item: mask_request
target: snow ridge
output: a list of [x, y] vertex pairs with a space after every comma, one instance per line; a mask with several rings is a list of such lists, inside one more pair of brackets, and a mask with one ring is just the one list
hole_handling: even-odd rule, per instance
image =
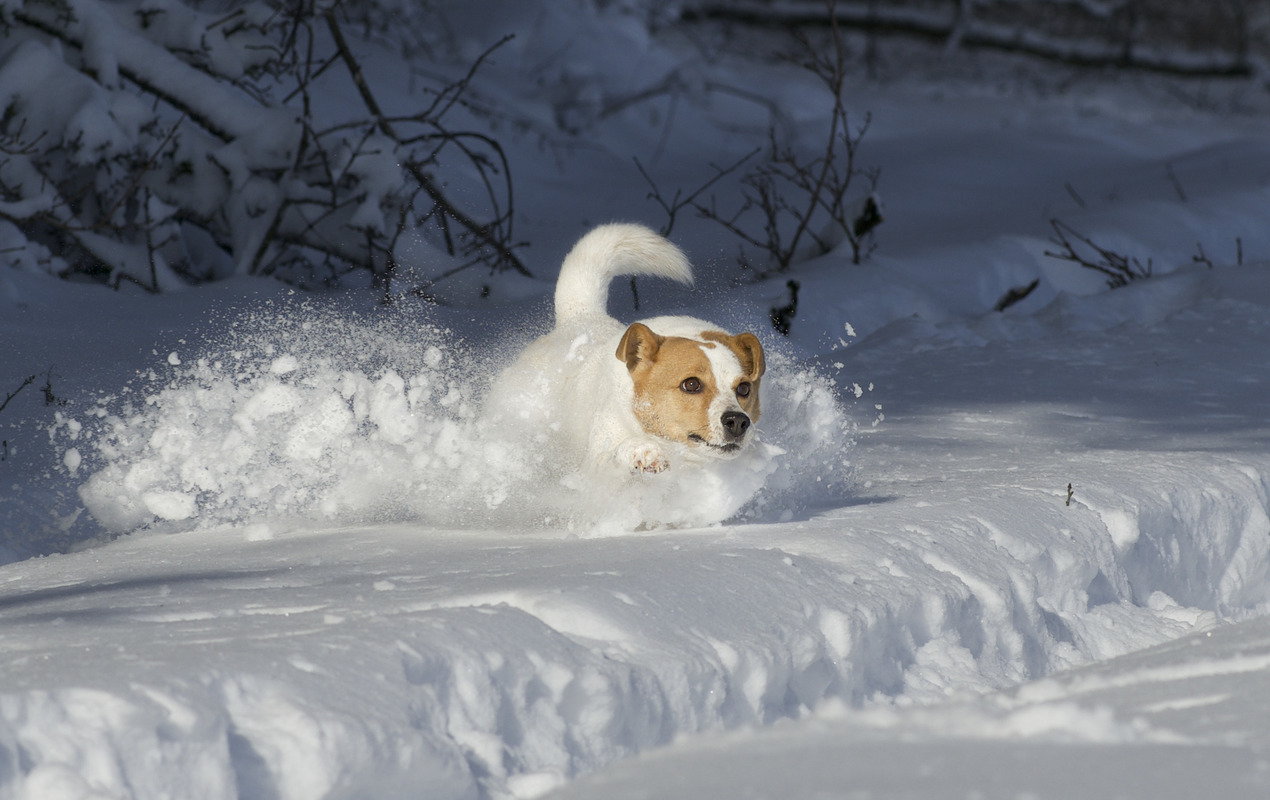
[[[21, 775], [23, 789], [48, 798], [114, 791], [140, 796], [320, 798], [377, 789], [382, 797], [405, 796], [423, 780], [436, 798], [526, 798], [681, 736], [801, 717], [831, 701], [843, 709], [923, 704], [959, 692], [1003, 687], [1212, 627], [1218, 614], [1180, 605], [1164, 593], [1190, 587], [1196, 602], [1213, 606], [1265, 598], [1264, 573], [1231, 566], [1250, 563], [1244, 533], [1258, 531], [1267, 505], [1250, 503], [1225, 514], [1204, 498], [1216, 488], [1256, 497], [1250, 466], [1198, 470], [1189, 476], [1204, 490], [1161, 482], [1118, 524], [1138, 527], [1133, 543], [1117, 548], [1103, 520], [1114, 501], [1109, 493], [1072, 507], [1038, 497], [1018, 504], [1028, 525], [1006, 525], [997, 510], [968, 515], [962, 503], [933, 494], [929, 505], [895, 512], [867, 503], [798, 524], [729, 526], [715, 534], [668, 532], [581, 542], [525, 533], [516, 545], [474, 534], [425, 535], [413, 524], [353, 528], [253, 542], [249, 569], [217, 528], [170, 537], [131, 537], [100, 553], [84, 576], [49, 568], [56, 580], [130, 580], [112, 596], [121, 635], [109, 649], [150, 651], [160, 629], [173, 653], [149, 653], [162, 670], [138, 669], [97, 689], [53, 677], [62, 688], [6, 692], [0, 699], [8, 774]], [[1072, 741], [1168, 741], [1169, 734], [1063, 704], [1061, 695], [1000, 722], [954, 715], [946, 719], [977, 735], [1010, 737], [1019, 726]], [[138, 569], [154, 551], [170, 558], [186, 548], [217, 581], [204, 588], [150, 594]], [[211, 625], [237, 643], [232, 654], [176, 665]], [[1202, 549], [1214, 557], [1180, 584], [1185, 554]], [[66, 644], [88, 661], [107, 656], [102, 643]], [[340, 588], [351, 572], [363, 576], [362, 587]], [[11, 628], [18, 649], [27, 635], [20, 621]], [[896, 512], [913, 530], [897, 540]], [[307, 631], [320, 632], [321, 648], [306, 647]], [[47, 638], [47, 626], [34, 623], [29, 635]], [[171, 583], [170, 569], [158, 562], [155, 572]]]

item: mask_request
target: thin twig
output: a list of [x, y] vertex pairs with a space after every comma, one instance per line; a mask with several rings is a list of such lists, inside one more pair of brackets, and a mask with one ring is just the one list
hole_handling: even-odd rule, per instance
[[668, 202], [661, 193], [659, 188], [637, 157], [633, 160], [641, 175], [650, 186], [648, 197], [658, 204], [667, 215], [667, 220], [660, 230], [662, 236], [669, 236], [675, 224], [677, 213], [684, 208], [695, 205], [696, 199], [721, 179], [734, 172], [755, 155], [760, 152], [761, 148], [755, 148], [727, 167], [719, 167], [711, 162], [710, 166], [714, 171], [714, 175], [705, 181], [685, 197], [682, 190], [676, 190], [673, 197]]
[[33, 383], [36, 378], [35, 374], [26, 378], [18, 388], [7, 394], [4, 400], [0, 405], [0, 412], [2, 412], [13, 399], [25, 388]]

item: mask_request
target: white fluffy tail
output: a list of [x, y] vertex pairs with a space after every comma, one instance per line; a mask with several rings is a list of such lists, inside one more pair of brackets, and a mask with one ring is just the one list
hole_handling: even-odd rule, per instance
[[587, 233], [564, 258], [555, 293], [556, 325], [589, 316], [606, 315], [608, 288], [614, 277], [621, 275], [646, 275], [666, 278], [690, 285], [693, 281], [690, 263], [679, 248], [649, 228], [636, 224], [615, 223], [600, 226]]

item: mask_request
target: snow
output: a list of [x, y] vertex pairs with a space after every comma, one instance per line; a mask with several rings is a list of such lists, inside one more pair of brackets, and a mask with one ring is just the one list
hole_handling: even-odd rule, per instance
[[578, 781], [552, 798], [616, 798], [730, 796], [773, 796], [787, 787], [790, 774], [799, 775], [799, 796], [964, 798], [972, 786], [983, 796], [1126, 797], [1263, 796], [1270, 782], [1265, 756], [1264, 693], [1257, 689], [1268, 664], [1264, 618], [1186, 636], [1174, 642], [1005, 692], [907, 711], [884, 707], [855, 713], [841, 707], [826, 707], [812, 720], [762, 730], [706, 737], [622, 763], [609, 770]]
[[[55, 281], [31, 263], [58, 255], [29, 249], [0, 270], [0, 390], [37, 376], [0, 414], [0, 798], [374, 798], [973, 797], [1263, 798], [1270, 786], [1270, 398], [1263, 346], [1270, 331], [1264, 117], [1181, 108], [1112, 78], [1053, 96], [930, 76], [853, 88], [875, 119], [860, 153], [882, 165], [887, 215], [874, 257], [858, 267], [841, 251], [769, 280], [730, 287], [732, 245], [702, 220], [681, 220], [676, 235], [697, 265], [698, 289], [640, 284], [645, 314], [685, 312], [760, 333], [769, 352], [757, 473], [686, 469], [604, 483], [559, 461], [533, 434], [488, 415], [482, 400], [498, 369], [545, 324], [553, 270], [586, 221], [655, 214], [629, 152], [661, 152], [657, 175], [709, 175], [702, 164], [745, 149], [744, 125], [723, 125], [709, 102], [682, 102], [669, 129], [639, 106], [598, 121], [586, 109], [623, 88], [630, 65], [672, 64], [682, 51], [608, 11], [544, 22], [523, 10], [532, 29], [475, 89], [533, 114], [570, 116], [594, 141], [558, 159], [532, 159], [540, 143], [505, 134], [535, 251], [537, 280], [481, 303], [377, 309], [363, 295], [305, 295], [246, 277], [161, 297]], [[1109, 292], [1099, 275], [1044, 256], [1055, 215], [1097, 240], [1154, 259], [1155, 276]], [[791, 118], [816, 119], [808, 82], [749, 62], [724, 59], [691, 68], [788, 103]], [[586, 50], [550, 63], [573, 83], [527, 89], [528, 65], [574, 36]], [[788, 276], [803, 286], [788, 340], [769, 330], [766, 308], [787, 301]], [[1002, 294], [1039, 277], [1037, 290], [1003, 313], [990, 310]], [[457, 41], [477, 40], [475, 20], [455, 19]], [[366, 160], [366, 180], [387, 183], [392, 171]], [[629, 297], [619, 285], [610, 308], [630, 320]], [[1214, 265], [1192, 262], [1199, 241]]]

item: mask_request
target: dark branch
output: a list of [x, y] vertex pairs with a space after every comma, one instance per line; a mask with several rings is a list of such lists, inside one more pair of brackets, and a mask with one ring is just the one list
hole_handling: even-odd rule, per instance
[[34, 374], [26, 378], [19, 386], [18, 388], [7, 394], [4, 400], [0, 405], [0, 411], [3, 411], [12, 400], [24, 389], [35, 381], [36, 377]]

